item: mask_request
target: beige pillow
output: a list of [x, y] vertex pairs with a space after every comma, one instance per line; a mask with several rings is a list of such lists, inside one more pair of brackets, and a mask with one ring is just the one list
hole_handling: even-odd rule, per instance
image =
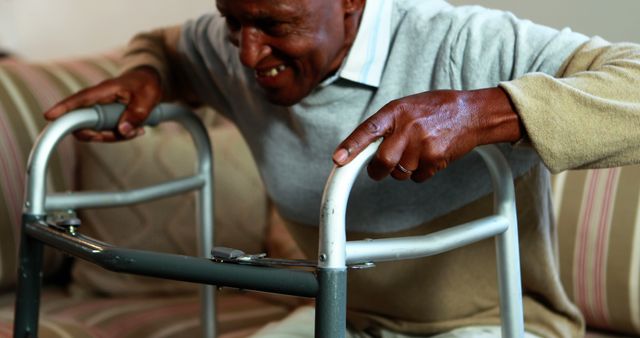
[[[132, 141], [113, 144], [83, 144], [79, 151], [79, 179], [82, 190], [98, 190], [131, 189], [190, 175], [194, 172], [196, 161], [195, 149], [188, 134], [175, 125], [168, 124], [154, 129], [147, 128], [146, 135]], [[216, 244], [240, 249], [252, 253], [264, 251], [263, 245], [268, 217], [266, 196], [253, 160], [238, 131], [227, 122], [210, 131], [214, 150], [215, 192], [215, 232]], [[117, 208], [88, 210], [81, 213], [83, 223], [81, 231], [98, 239], [123, 247], [190, 255], [196, 255], [196, 229], [195, 192], [148, 203]], [[74, 284], [72, 290], [113, 295], [148, 294], [190, 292], [196, 290], [193, 284], [122, 274], [113, 273], [87, 262], [78, 260], [73, 270]]]

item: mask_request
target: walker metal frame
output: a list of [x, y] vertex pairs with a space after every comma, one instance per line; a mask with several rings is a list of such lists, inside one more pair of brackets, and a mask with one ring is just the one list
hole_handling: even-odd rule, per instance
[[[79, 129], [113, 130], [124, 107], [119, 103], [78, 110], [65, 115], [48, 126], [38, 138], [29, 159], [20, 248], [19, 277], [15, 309], [14, 338], [37, 337], [41, 286], [43, 245], [48, 245], [71, 255], [97, 264], [108, 270], [203, 284], [201, 293], [203, 337], [215, 338], [215, 300], [214, 285], [307, 297], [316, 299], [316, 315], [315, 338], [344, 338], [346, 327], [346, 283], [348, 266], [429, 256], [464, 246], [491, 237], [495, 237], [503, 337], [524, 337], [524, 331], [517, 226], [513, 180], [509, 165], [495, 145], [475, 148], [488, 166], [494, 189], [494, 215], [423, 236], [346, 242], [345, 220], [348, 197], [356, 177], [376, 151], [379, 141], [371, 145], [349, 164], [340, 168], [334, 167], [325, 187], [320, 214], [320, 235], [317, 265], [313, 271], [309, 271], [211, 261], [210, 256], [213, 240], [213, 171], [212, 150], [206, 129], [192, 112], [180, 106], [162, 104], [155, 108], [145, 125], [153, 126], [164, 121], [176, 121], [189, 131], [197, 149], [198, 165], [196, 174], [149, 187], [120, 192], [100, 192], [46, 193], [47, 168], [50, 156], [61, 139], [72, 132]], [[53, 223], [47, 219], [47, 212], [118, 206], [148, 201], [193, 190], [198, 190], [199, 232], [199, 257], [193, 257], [116, 247], [83, 235], [74, 228]]]

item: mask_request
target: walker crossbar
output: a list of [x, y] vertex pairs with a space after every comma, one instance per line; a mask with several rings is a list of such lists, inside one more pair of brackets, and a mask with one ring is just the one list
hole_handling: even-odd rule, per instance
[[[153, 111], [147, 124], [156, 124], [165, 120], [177, 120], [190, 131], [198, 152], [198, 171], [194, 176], [123, 192], [90, 192], [46, 195], [46, 170], [50, 154], [60, 139], [72, 131], [84, 128], [106, 130], [114, 128], [124, 107], [120, 105], [106, 105], [69, 113], [51, 124], [40, 136], [29, 159], [25, 206], [20, 252], [19, 282], [16, 303], [14, 338], [37, 337], [43, 243], [72, 255], [95, 263], [109, 270], [204, 284], [202, 296], [202, 310], [203, 337], [215, 338], [213, 285], [316, 298], [316, 314], [315, 337], [320, 338], [344, 338], [346, 327], [346, 295], [347, 265], [423, 257], [454, 249], [490, 237], [496, 237], [498, 280], [502, 321], [502, 337], [524, 337], [517, 230], [513, 181], [509, 166], [496, 146], [484, 146], [476, 149], [489, 168], [494, 189], [494, 215], [422, 236], [346, 242], [345, 222], [346, 210], [350, 191], [358, 174], [377, 150], [380, 141], [369, 146], [347, 166], [334, 168], [327, 182], [322, 199], [320, 218], [319, 254], [315, 272], [211, 261], [208, 257], [211, 251], [213, 227], [213, 193], [211, 147], [206, 130], [194, 114], [176, 106], [160, 105]], [[93, 239], [47, 220], [46, 211], [119, 206], [147, 201], [188, 191], [195, 189], [200, 190], [199, 207], [201, 220], [199, 257], [195, 257], [120, 248]]]
[[316, 297], [318, 286], [315, 276], [312, 272], [290, 269], [280, 269], [249, 265], [217, 263], [205, 258], [154, 252], [115, 247], [80, 234], [72, 235], [55, 225], [42, 222], [26, 223], [26, 234], [44, 243], [72, 255], [96, 264], [108, 270], [140, 275], [205, 284], [220, 285], [234, 288], [268, 292], [305, 297]]

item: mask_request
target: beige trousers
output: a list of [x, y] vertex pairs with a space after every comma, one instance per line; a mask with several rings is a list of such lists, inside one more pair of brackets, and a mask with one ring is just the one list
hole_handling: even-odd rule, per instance
[[[282, 320], [269, 324], [254, 334], [249, 338], [314, 338], [314, 323], [315, 317], [314, 308], [310, 306], [305, 306], [299, 308]], [[431, 338], [501, 338], [500, 326], [476, 326], [461, 328], [449, 332], [428, 337]], [[381, 331], [381, 338], [422, 338], [422, 336], [410, 336], [387, 331]], [[372, 338], [368, 334], [348, 331], [346, 335], [347, 338]], [[525, 338], [541, 338], [539, 336], [529, 333], [525, 333]]]

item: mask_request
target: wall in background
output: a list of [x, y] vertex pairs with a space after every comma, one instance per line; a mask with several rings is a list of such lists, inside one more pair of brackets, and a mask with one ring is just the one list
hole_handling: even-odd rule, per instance
[[[33, 59], [45, 59], [67, 57], [105, 51], [125, 44], [134, 33], [162, 25], [178, 23], [211, 9], [215, 4], [215, 0], [111, 0], [107, 1], [91, 0], [0, 0], [0, 47], [6, 47], [25, 57]], [[479, 4], [489, 7], [510, 10], [520, 17], [558, 28], [568, 26], [577, 31], [590, 35], [598, 34], [612, 41], [629, 41], [640, 42], [640, 21], [637, 16], [640, 11], [640, 0], [617, 0], [613, 1], [591, 0], [450, 0], [455, 4]]]
[[476, 4], [491, 8], [496, 8], [511, 11], [521, 18], [529, 19], [535, 22], [557, 28], [569, 27], [573, 30], [588, 35], [598, 35], [612, 42], [629, 41], [640, 43], [640, 0], [616, 0], [612, 1], [594, 0], [449, 0], [450, 3], [458, 5]]
[[0, 0], [0, 45], [5, 47], [24, 57], [37, 60], [74, 56], [106, 51], [124, 45], [134, 33], [160, 26], [179, 23], [212, 9], [215, 4], [214, 0], [65, 0]]

